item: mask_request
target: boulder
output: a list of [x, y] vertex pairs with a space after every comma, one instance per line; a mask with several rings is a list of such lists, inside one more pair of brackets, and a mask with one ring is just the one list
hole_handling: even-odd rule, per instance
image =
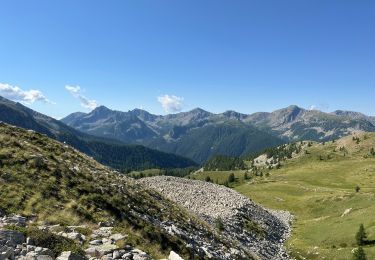
[[[10, 230], [0, 229], [0, 241], [5, 241], [8, 245], [10, 241], [10, 245], [11, 243], [14, 248], [17, 244], [22, 244], [25, 240], [25, 238], [23, 234], [17, 231]], [[0, 246], [2, 245], [1, 243]]]
[[26, 218], [18, 215], [14, 215], [10, 216], [6, 216], [1, 219], [0, 220], [0, 226], [10, 225], [12, 226], [16, 226], [25, 227], [26, 225]]
[[183, 260], [183, 258], [181, 258], [178, 254], [173, 251], [171, 251], [168, 257], [168, 260]]
[[14, 255], [13, 248], [5, 246], [4, 246], [0, 248], [0, 260], [11, 259], [15, 258], [14, 257]]
[[61, 255], [57, 257], [56, 260], [83, 260], [86, 258], [82, 256], [77, 254], [70, 251], [66, 251], [59, 254]]
[[49, 255], [37, 255], [36, 258], [36, 260], [53, 260], [54, 258]]
[[48, 248], [36, 247], [34, 252], [39, 256], [39, 255], [43, 255], [45, 256], [47, 255], [53, 257], [54, 255], [54, 253], [49, 249]]

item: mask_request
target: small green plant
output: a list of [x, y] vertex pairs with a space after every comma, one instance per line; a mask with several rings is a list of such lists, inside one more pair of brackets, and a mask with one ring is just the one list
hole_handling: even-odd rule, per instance
[[224, 230], [224, 225], [222, 220], [219, 216], [215, 221], [215, 226], [220, 232]]
[[263, 236], [264, 235], [264, 231], [260, 225], [254, 221], [250, 219], [246, 219], [244, 223], [244, 229], [251, 233], [254, 233], [259, 236]]
[[62, 252], [67, 251], [71, 251], [78, 254], [83, 255], [84, 255], [84, 253], [82, 249], [77, 245], [75, 241], [61, 236], [59, 236], [48, 231], [44, 231], [34, 228], [32, 228], [27, 230], [27, 236], [29, 236], [34, 242], [36, 246], [44, 247], [47, 248], [51, 249], [55, 256], [56, 257]]

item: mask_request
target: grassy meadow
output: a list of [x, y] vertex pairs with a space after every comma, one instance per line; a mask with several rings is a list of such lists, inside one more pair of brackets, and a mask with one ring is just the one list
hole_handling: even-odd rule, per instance
[[[353, 140], [352, 135], [334, 142], [320, 143], [313, 143], [312, 147], [307, 147], [294, 158], [283, 162], [280, 169], [263, 170], [263, 177], [253, 177], [248, 181], [243, 181], [244, 171], [234, 171], [237, 181], [232, 184], [237, 191], [249, 197], [256, 202], [272, 209], [288, 210], [295, 216], [292, 235], [286, 244], [292, 256], [298, 259], [352, 259], [353, 249], [357, 248], [355, 236], [360, 224], [364, 224], [369, 240], [375, 240], [375, 155], [371, 154], [371, 148], [375, 146], [375, 133], [363, 133], [356, 135], [359, 139]], [[232, 171], [226, 172], [205, 172], [193, 175], [197, 179], [205, 179], [208, 175], [212, 180], [218, 179], [219, 183], [226, 180]], [[368, 259], [375, 259], [375, 244], [364, 246]], [[358, 185], [359, 191], [355, 191]]]

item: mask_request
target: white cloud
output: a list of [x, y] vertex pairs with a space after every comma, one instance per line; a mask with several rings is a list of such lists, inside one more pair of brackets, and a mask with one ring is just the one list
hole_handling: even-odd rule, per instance
[[19, 86], [14, 86], [7, 84], [0, 83], [0, 95], [11, 100], [19, 102], [28, 103], [28, 104], [33, 103], [37, 101], [41, 101], [47, 103], [54, 104], [44, 96], [41, 91], [32, 89], [30, 90], [24, 90], [18, 87]]
[[93, 100], [89, 99], [80, 93], [82, 92], [80, 86], [74, 86], [66, 85], [65, 88], [73, 97], [77, 98], [80, 102], [82, 107], [92, 110], [99, 106], [98, 102], [95, 100]]
[[329, 104], [323, 103], [322, 103], [318, 105], [311, 105], [309, 108], [309, 110], [313, 110], [326, 111], [329, 109]]
[[183, 103], [182, 103], [184, 99], [182, 97], [178, 97], [173, 95], [165, 95], [163, 96], [159, 96], [157, 99], [159, 103], [160, 103], [165, 111], [166, 112], [173, 112], [171, 113], [180, 112], [182, 109]]

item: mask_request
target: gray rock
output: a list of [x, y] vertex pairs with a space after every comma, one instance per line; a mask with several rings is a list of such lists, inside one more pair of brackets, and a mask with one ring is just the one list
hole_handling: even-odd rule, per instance
[[0, 260], [11, 259], [15, 258], [14, 257], [14, 253], [13, 248], [5, 246], [4, 246], [0, 248]]
[[117, 251], [117, 250], [113, 252], [112, 257], [114, 259], [120, 259], [122, 255], [121, 255], [119, 251]]
[[56, 259], [57, 260], [85, 260], [85, 257], [82, 256], [74, 253], [70, 251], [64, 251], [66, 252], [62, 252]]
[[49, 255], [37, 255], [36, 258], [36, 260], [53, 260], [54, 258]]
[[93, 240], [88, 243], [91, 245], [99, 245], [103, 244], [102, 240], [98, 240], [100, 239], [96, 240]]
[[3, 226], [9, 225], [16, 226], [25, 227], [26, 225], [26, 218], [18, 215], [15, 215], [11, 216], [6, 216], [1, 219], [0, 220], [0, 227]]
[[152, 257], [146, 254], [142, 254], [137, 255], [133, 255], [133, 260], [152, 260]]
[[27, 251], [27, 253], [34, 251], [35, 251], [35, 249], [36, 247], [32, 245], [27, 245], [26, 249]]
[[93, 257], [98, 257], [100, 256], [99, 252], [96, 247], [89, 247], [91, 248], [87, 248], [85, 251], [86, 255]]
[[178, 255], [178, 254], [173, 251], [171, 251], [168, 257], [168, 260], [185, 260]]
[[11, 243], [15, 246], [14, 247], [18, 244], [22, 244], [24, 242], [25, 238], [23, 234], [17, 231], [0, 229], [0, 240], [2, 241], [6, 241], [6, 243], [10, 242]]
[[132, 259], [133, 256], [132, 253], [128, 252], [129, 253], [124, 253], [126, 254], [122, 255], [122, 259]]
[[54, 255], [54, 253], [49, 249], [47, 248], [37, 247], [35, 248], [35, 252], [38, 256], [41, 255], [47, 255], [53, 257]]

